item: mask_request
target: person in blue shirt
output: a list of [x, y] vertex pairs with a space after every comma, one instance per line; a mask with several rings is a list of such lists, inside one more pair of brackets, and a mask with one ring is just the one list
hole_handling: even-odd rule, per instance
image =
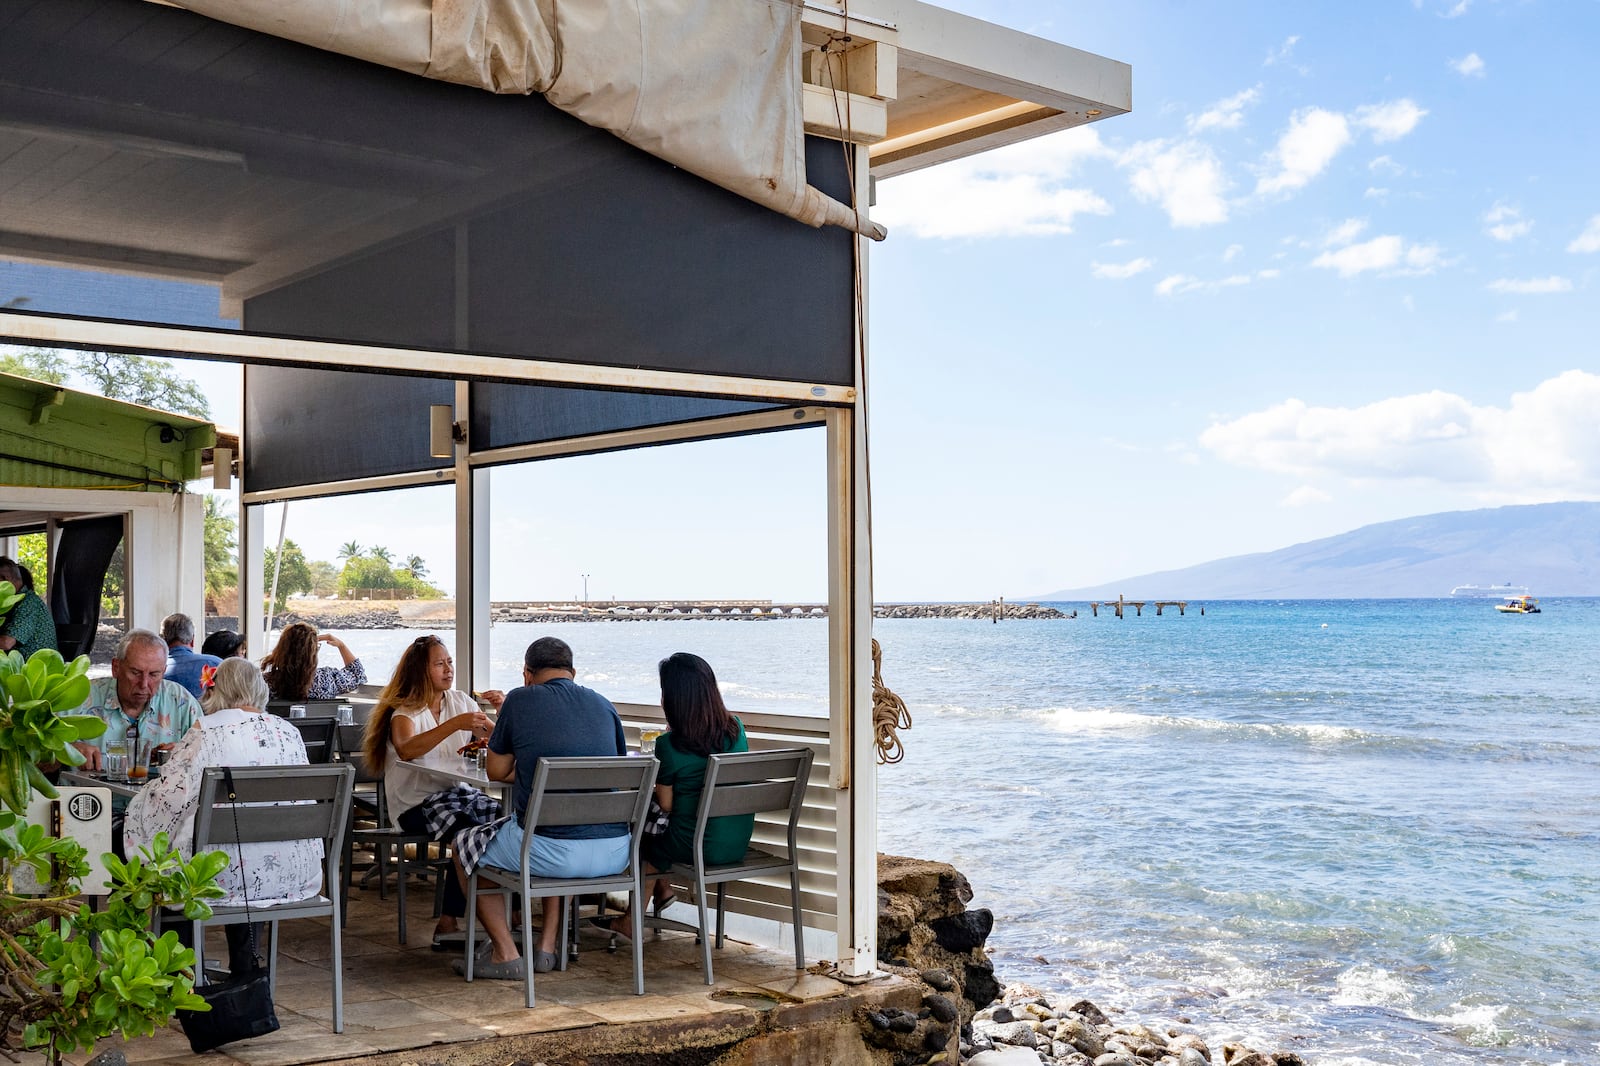
[[194, 651], [195, 629], [192, 619], [184, 613], [174, 613], [162, 620], [161, 635], [168, 645], [168, 663], [164, 678], [180, 685], [197, 699], [202, 698], [208, 681], [222, 661], [219, 657]]

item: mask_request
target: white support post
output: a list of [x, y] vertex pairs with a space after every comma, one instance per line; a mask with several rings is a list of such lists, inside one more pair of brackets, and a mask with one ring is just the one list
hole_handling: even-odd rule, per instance
[[145, 494], [127, 513], [124, 526], [125, 592], [125, 621], [128, 628], [158, 629], [165, 616], [180, 611], [196, 618], [203, 618], [204, 594], [203, 565], [203, 497], [182, 492], [178, 494]]
[[265, 504], [241, 503], [239, 529], [238, 591], [239, 597], [240, 631], [245, 638], [247, 653], [251, 658], [259, 660], [268, 650], [262, 610], [264, 591]]
[[[838, 964], [845, 975], [865, 976], [876, 970], [877, 908], [876, 758], [871, 687], [872, 592], [870, 493], [867, 470], [865, 271], [867, 239], [857, 237], [862, 288], [856, 310], [856, 338], [861, 356], [854, 408], [827, 412], [829, 571], [830, 736], [833, 785], [838, 791]], [[868, 156], [865, 147], [855, 147], [858, 203], [867, 204]]]

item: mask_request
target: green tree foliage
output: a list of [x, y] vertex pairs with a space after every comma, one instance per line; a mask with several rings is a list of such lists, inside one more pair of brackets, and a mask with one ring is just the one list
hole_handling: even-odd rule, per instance
[[[85, 849], [71, 838], [55, 838], [26, 817], [35, 790], [53, 798], [59, 794], [38, 769], [38, 763], [83, 764], [73, 742], [91, 739], [105, 730], [97, 716], [63, 716], [60, 712], [78, 707], [89, 693], [86, 655], [68, 665], [56, 651], [45, 649], [24, 660], [15, 650], [0, 656], [0, 931], [0, 970], [5, 976], [0, 1002], [0, 1051], [11, 1057], [24, 1048], [41, 1051], [52, 1064], [115, 1033], [127, 1038], [148, 1035], [167, 1024], [178, 1009], [207, 1009], [193, 990], [195, 956], [170, 929], [157, 938], [150, 929], [157, 908], [175, 907], [192, 920], [211, 916], [209, 901], [224, 895], [214, 881], [227, 864], [226, 854], [214, 850], [184, 861], [164, 835], [127, 863], [107, 854], [101, 858], [111, 880], [104, 907], [93, 911], [79, 896], [88, 868]], [[43, 888], [39, 895], [14, 894], [14, 879], [25, 871]], [[0, 581], [0, 615], [10, 611], [17, 599], [10, 585]]]
[[309, 561], [313, 595], [325, 598], [337, 595], [340, 569], [327, 561], [321, 560]]
[[395, 570], [385, 559], [378, 557], [378, 549], [372, 549], [372, 555], [348, 559], [337, 581], [340, 593], [365, 590], [406, 590], [418, 598], [439, 598], [442, 592], [409, 569]]
[[69, 366], [58, 353], [42, 349], [22, 349], [0, 350], [0, 372], [61, 385], [67, 384]]
[[360, 545], [353, 540], [342, 545], [339, 550], [336, 558], [347, 560], [361, 558], [366, 554], [367, 549]]
[[176, 370], [170, 362], [138, 355], [86, 352], [75, 356], [76, 369], [101, 395], [161, 410], [185, 414], [202, 419], [209, 418], [209, 403], [199, 385]]
[[264, 554], [263, 582], [266, 590], [270, 593], [275, 568], [278, 572], [277, 595], [273, 609], [275, 614], [284, 611], [287, 597], [299, 593], [309, 593], [313, 591], [312, 571], [300, 547], [292, 540], [286, 539], [283, 544], [282, 568], [277, 569], [277, 553], [272, 549], [267, 549]]
[[368, 550], [368, 553], [372, 558], [382, 562], [387, 566], [392, 566], [392, 554], [389, 549], [382, 547], [374, 547]]
[[48, 547], [46, 534], [42, 533], [22, 534], [17, 539], [16, 561], [28, 569], [33, 578], [36, 593], [42, 597], [46, 597], [48, 592]]
[[428, 573], [428, 569], [423, 559], [419, 555], [413, 554], [407, 557], [403, 567], [403, 571], [418, 579], [425, 578]]
[[205, 498], [204, 529], [204, 554], [205, 582], [208, 595], [218, 595], [227, 589], [237, 587], [238, 582], [236, 548], [237, 521], [234, 515], [219, 496], [209, 493]]

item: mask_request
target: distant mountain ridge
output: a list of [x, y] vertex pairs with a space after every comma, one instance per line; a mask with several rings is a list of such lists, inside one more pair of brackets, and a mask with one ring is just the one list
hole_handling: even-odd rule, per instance
[[1151, 573], [1095, 586], [1061, 590], [1027, 599], [1038, 601], [1108, 598], [1260, 599], [1265, 598], [1399, 598], [1448, 596], [1455, 585], [1525, 584], [1535, 596], [1600, 596], [1600, 502], [1563, 502], [1433, 514], [1364, 526], [1350, 532], [1273, 551], [1220, 559], [1187, 568]]

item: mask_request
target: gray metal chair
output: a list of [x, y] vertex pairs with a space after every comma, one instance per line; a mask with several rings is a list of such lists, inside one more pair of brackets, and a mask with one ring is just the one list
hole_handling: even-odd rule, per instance
[[[710, 755], [694, 833], [694, 865], [674, 864], [665, 875], [671, 880], [692, 883], [699, 914], [699, 929], [657, 918], [650, 919], [651, 926], [697, 931], [702, 947], [706, 984], [714, 983], [708, 916], [707, 886], [715, 885], [717, 898], [716, 947], [725, 946], [726, 885], [753, 877], [789, 876], [797, 969], [805, 969], [798, 841], [798, 822], [814, 756], [810, 747]], [[739, 862], [707, 866], [703, 852], [705, 829], [710, 818], [771, 812], [787, 810], [787, 856], [752, 847]]]
[[299, 731], [306, 748], [308, 762], [313, 765], [331, 763], [336, 749], [336, 732], [338, 725], [336, 718], [324, 717], [307, 717], [296, 719], [288, 719], [289, 723]]
[[[347, 823], [354, 772], [348, 765], [236, 767], [231, 770], [236, 792], [237, 809], [229, 800], [222, 767], [205, 768], [195, 822], [194, 852], [214, 850], [230, 844], [319, 839], [324, 843], [325, 894], [297, 902], [251, 907], [253, 919], [270, 923], [269, 971], [275, 988], [278, 922], [300, 918], [327, 917], [331, 918], [333, 1032], [343, 1033], [342, 964], [342, 918], [339, 894], [332, 890], [337, 883], [340, 841]], [[212, 918], [192, 922], [197, 957], [202, 953], [204, 926], [241, 924], [247, 921], [245, 906], [213, 906]], [[158, 926], [184, 920], [179, 914], [158, 915]], [[204, 981], [202, 967], [196, 979]]]
[[[372, 790], [358, 793], [353, 797], [349, 829], [344, 837], [343, 858], [343, 876], [340, 881], [344, 902], [348, 904], [349, 884], [354, 874], [354, 846], [359, 843], [373, 850], [373, 865], [368, 875], [376, 871], [380, 899], [387, 899], [387, 879], [391, 863], [396, 873], [398, 943], [407, 945], [407, 883], [410, 872], [419, 871], [441, 878], [451, 874], [429, 856], [431, 838], [426, 834], [410, 833], [391, 825], [383, 776], [371, 772], [361, 747], [362, 725], [338, 726], [337, 737], [343, 763], [353, 768], [355, 785], [371, 784]], [[435, 918], [440, 913], [442, 900], [442, 881], [435, 880]], [[374, 824], [358, 826], [355, 821], [362, 815], [369, 816]], [[407, 858], [407, 848], [417, 857], [414, 861]]]
[[[640, 843], [659, 764], [655, 758], [632, 756], [541, 758], [536, 764], [530, 795], [522, 823], [525, 828], [520, 871], [506, 870], [483, 865], [468, 880], [464, 977], [473, 980], [477, 896], [521, 894], [522, 940], [527, 1008], [535, 1006], [533, 953], [532, 898], [625, 892], [630, 895], [635, 992], [644, 995], [642, 943], [643, 925]], [[528, 872], [529, 855], [536, 827], [589, 825], [621, 822], [629, 827], [630, 842], [627, 866], [614, 874], [581, 878], [535, 877]], [[566, 970], [571, 908], [561, 907], [560, 968]], [[492, 882], [496, 888], [479, 888], [479, 878]]]

